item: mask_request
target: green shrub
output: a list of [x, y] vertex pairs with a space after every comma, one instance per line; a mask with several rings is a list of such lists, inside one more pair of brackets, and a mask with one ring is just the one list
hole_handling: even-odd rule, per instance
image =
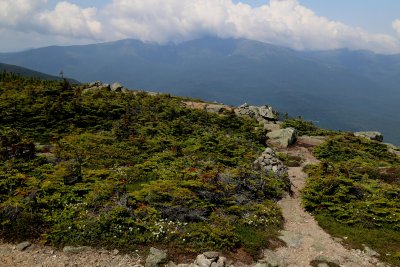
[[[251, 251], [258, 248], [277, 232], [261, 236], [255, 245], [241, 235], [237, 229], [243, 228], [260, 234], [262, 228], [277, 229], [283, 226], [281, 212], [274, 201], [281, 198], [290, 186], [288, 177], [278, 178], [252, 170], [253, 161], [264, 150], [265, 132], [252, 120], [238, 117], [230, 112], [219, 115], [185, 108], [180, 98], [163, 95], [152, 96], [142, 92], [119, 93], [101, 90], [82, 93], [83, 87], [72, 87], [62, 82], [31, 80], [5, 74], [0, 76], [0, 121], [5, 130], [1, 133], [3, 157], [0, 169], [0, 220], [1, 226], [0, 237], [8, 240], [38, 238], [44, 242], [55, 246], [72, 245], [88, 245], [127, 250], [156, 243], [161, 245], [174, 244], [182, 250], [231, 250], [242, 246]], [[29, 150], [29, 156], [4, 156], [11, 146], [23, 144], [32, 145], [35, 141], [41, 153], [35, 154], [36, 150]]]
[[326, 142], [314, 149], [315, 155], [321, 160], [320, 164], [308, 166], [304, 169], [309, 177], [303, 193], [303, 204], [307, 210], [313, 212], [321, 225], [334, 235], [340, 237], [347, 236], [351, 244], [359, 247], [362, 243], [379, 251], [382, 259], [397, 265], [399, 260], [393, 256], [400, 246], [399, 238], [394, 238], [400, 229], [400, 192], [399, 179], [400, 158], [388, 151], [387, 145], [356, 137], [351, 134], [343, 134], [328, 138]]

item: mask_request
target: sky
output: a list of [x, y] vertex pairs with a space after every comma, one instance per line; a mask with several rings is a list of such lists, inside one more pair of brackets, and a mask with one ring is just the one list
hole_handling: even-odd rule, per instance
[[299, 50], [325, 50], [343, 48], [355, 50], [369, 50], [378, 53], [389, 54], [400, 53], [400, 0], [394, 0], [186, 0], [68, 0], [64, 1], [48, 0], [0, 0], [0, 52], [20, 51], [32, 48], [54, 45], [88, 44], [130, 38], [153, 43], [181, 42], [205, 36], [217, 36], [223, 38], [245, 38], [288, 47]]

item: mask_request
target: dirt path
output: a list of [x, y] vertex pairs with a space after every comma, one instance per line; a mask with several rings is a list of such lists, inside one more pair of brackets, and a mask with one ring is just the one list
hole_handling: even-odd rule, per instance
[[301, 146], [297, 146], [284, 151], [290, 154], [299, 156], [303, 158], [304, 162], [301, 167], [293, 167], [289, 168], [289, 174], [292, 184], [293, 196], [288, 196], [281, 200], [279, 204], [281, 206], [285, 220], [285, 229], [282, 233], [282, 239], [287, 243], [287, 247], [279, 248], [275, 253], [278, 258], [281, 259], [283, 266], [293, 266], [304, 267], [311, 266], [309, 263], [315, 259], [322, 261], [329, 261], [330, 265], [321, 263], [317, 266], [335, 266], [354, 267], [358, 266], [362, 267], [375, 266], [386, 266], [385, 264], [379, 263], [377, 259], [369, 256], [365, 253], [359, 250], [349, 250], [322, 230], [314, 219], [309, 213], [305, 212], [301, 206], [300, 190], [304, 188], [307, 176], [302, 170], [304, 165], [319, 162], [313, 156], [308, 148], [320, 142], [321, 141], [309, 139], [311, 140], [301, 140]]

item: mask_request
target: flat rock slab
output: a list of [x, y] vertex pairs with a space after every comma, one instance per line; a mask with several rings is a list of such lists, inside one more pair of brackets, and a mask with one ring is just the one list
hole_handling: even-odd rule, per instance
[[279, 238], [287, 244], [287, 246], [295, 248], [299, 247], [301, 245], [303, 238], [303, 236], [299, 234], [288, 231], [283, 231], [282, 230], [281, 235]]
[[31, 242], [27, 241], [19, 243], [16, 247], [17, 250], [22, 251], [31, 246]]

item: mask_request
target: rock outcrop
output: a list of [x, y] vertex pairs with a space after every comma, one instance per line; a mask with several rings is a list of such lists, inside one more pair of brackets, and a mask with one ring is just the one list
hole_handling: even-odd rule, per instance
[[122, 93], [129, 91], [125, 88], [119, 83], [115, 83], [111, 85], [106, 83], [102, 83], [101, 81], [95, 81], [97, 82], [92, 82], [87, 85], [88, 86], [83, 89], [83, 93], [86, 93], [92, 91], [99, 91], [104, 90]]
[[248, 116], [258, 121], [259, 123], [264, 124], [274, 123], [279, 120], [279, 113], [272, 108], [272, 107], [267, 105], [263, 106], [251, 106], [246, 103], [242, 105], [235, 109], [235, 113], [240, 116]]
[[222, 104], [214, 103], [192, 102], [194, 101], [186, 101], [182, 103], [188, 108], [202, 110], [212, 113], [216, 113], [219, 114], [224, 112], [225, 111], [233, 111], [234, 109], [230, 106]]
[[160, 266], [165, 262], [167, 258], [167, 254], [166, 252], [153, 247], [150, 248], [150, 253], [147, 258], [145, 263], [145, 267], [155, 267]]
[[286, 148], [296, 142], [298, 133], [296, 129], [294, 128], [288, 127], [290, 128], [281, 129], [270, 132], [267, 134], [268, 142], [271, 144], [279, 147]]
[[382, 133], [375, 131], [365, 131], [361, 132], [355, 132], [354, 135], [358, 137], [363, 137], [368, 139], [377, 141], [382, 142], [384, 137], [383, 137]]
[[278, 159], [275, 152], [270, 148], [266, 148], [264, 152], [261, 155], [254, 163], [254, 168], [258, 170], [261, 170], [267, 174], [271, 173], [271, 172], [278, 176], [279, 177], [286, 177], [288, 169], [287, 168], [283, 163], [282, 161]]

